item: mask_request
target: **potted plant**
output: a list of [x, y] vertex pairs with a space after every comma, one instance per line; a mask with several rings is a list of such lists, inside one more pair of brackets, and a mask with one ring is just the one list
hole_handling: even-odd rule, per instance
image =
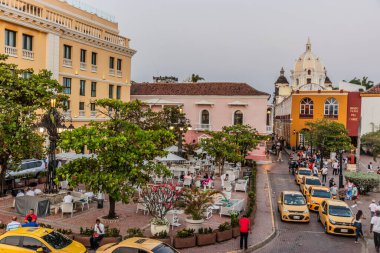
[[74, 237], [73, 233], [71, 229], [66, 229], [68, 230], [64, 229], [57, 229], [56, 231], [60, 233], [73, 240], [74, 238]]
[[195, 230], [193, 229], [181, 229], [183, 230], [179, 230], [174, 238], [174, 242], [173, 243], [175, 248], [179, 249], [186, 248], [195, 247], [196, 245], [196, 238], [194, 234]]
[[187, 228], [190, 228], [198, 231], [202, 226], [203, 221], [204, 223], [203, 214], [207, 209], [207, 208], [214, 204], [213, 196], [221, 192], [214, 190], [207, 190], [203, 191], [196, 187], [186, 188], [183, 191], [180, 199], [177, 203], [178, 207], [183, 207], [185, 214], [190, 215], [186, 219], [187, 224]]
[[152, 236], [153, 239], [156, 239], [160, 241], [169, 245], [172, 245], [172, 241], [170, 236], [168, 235], [167, 231], [162, 231]]
[[90, 243], [90, 239], [94, 232], [93, 228], [89, 228], [85, 227], [86, 228], [80, 227], [80, 233], [78, 234], [74, 234], [74, 240], [79, 242], [83, 244], [87, 248], [91, 246]]
[[129, 228], [127, 231], [127, 235], [123, 238], [126, 239], [134, 237], [142, 237], [144, 236], [143, 231], [139, 228]]
[[197, 241], [197, 245], [199, 246], [203, 246], [213, 244], [215, 244], [216, 240], [216, 233], [210, 227], [208, 228], [201, 228], [198, 230], [198, 234], [196, 235]]
[[235, 211], [232, 211], [230, 214], [230, 216], [231, 222], [230, 222], [232, 229], [233, 238], [238, 238], [236, 237], [240, 236], [239, 218], [239, 212]]
[[220, 224], [216, 233], [217, 237], [217, 242], [220, 242], [228, 240], [232, 238], [232, 232], [231, 225], [227, 222]]
[[46, 171], [43, 171], [39, 173], [38, 176], [38, 182], [39, 184], [43, 184], [47, 182], [47, 175]]
[[105, 226], [105, 235], [104, 237], [101, 241], [99, 245], [101, 246], [107, 244], [112, 243], [116, 243], [120, 242], [122, 238], [121, 239], [120, 230], [116, 228], [110, 228], [107, 226]]
[[176, 189], [176, 185], [170, 184], [161, 184], [153, 186], [145, 187], [142, 191], [141, 196], [141, 200], [144, 204], [153, 218], [150, 223], [151, 225], [151, 234], [154, 235], [163, 231], [169, 232], [169, 222], [166, 217], [167, 212], [172, 209], [175, 204], [180, 196], [181, 193], [182, 192]]
[[4, 234], [6, 231], [6, 224], [0, 223], [0, 235]]

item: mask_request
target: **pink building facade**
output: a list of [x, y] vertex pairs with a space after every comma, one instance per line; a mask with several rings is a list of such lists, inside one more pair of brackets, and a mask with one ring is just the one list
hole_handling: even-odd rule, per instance
[[183, 110], [190, 121], [192, 127], [185, 137], [186, 142], [198, 142], [198, 139], [205, 137], [204, 130], [219, 131], [224, 126], [230, 126], [236, 124], [249, 124], [261, 134], [267, 134], [267, 102], [269, 98], [268, 94], [257, 90], [245, 83], [143, 83], [141, 84], [133, 84], [131, 88], [131, 99], [137, 99], [147, 104], [154, 110], [159, 110], [165, 106], [182, 106]]

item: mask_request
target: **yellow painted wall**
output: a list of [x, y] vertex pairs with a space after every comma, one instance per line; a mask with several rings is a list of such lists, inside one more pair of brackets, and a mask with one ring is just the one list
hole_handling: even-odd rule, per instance
[[[11, 30], [17, 32], [16, 39], [17, 57], [9, 57], [7, 62], [17, 64], [21, 69], [28, 68], [32, 68], [36, 71], [46, 68], [46, 40], [47, 34], [43, 32], [25, 27], [7, 22], [2, 20], [0, 23], [0, 53], [3, 54], [5, 53], [5, 38], [5, 29]], [[33, 42], [34, 60], [23, 59], [22, 54], [22, 42], [23, 44], [22, 36], [24, 33], [33, 37]]]
[[[324, 106], [325, 100], [332, 97], [336, 99], [339, 105], [338, 112], [338, 119], [330, 119], [341, 123], [346, 127], [347, 119], [347, 105], [348, 95], [346, 92], [340, 93], [340, 91], [322, 91], [320, 94], [316, 91], [301, 91], [298, 93], [294, 93], [292, 99], [292, 110], [291, 114], [292, 122], [290, 132], [290, 146], [296, 146], [296, 141], [297, 135], [293, 134], [294, 130], [299, 133], [302, 129], [307, 128], [306, 124], [307, 122], [319, 120], [324, 118]], [[314, 113], [312, 119], [300, 119], [300, 101], [307, 96], [314, 101]]]

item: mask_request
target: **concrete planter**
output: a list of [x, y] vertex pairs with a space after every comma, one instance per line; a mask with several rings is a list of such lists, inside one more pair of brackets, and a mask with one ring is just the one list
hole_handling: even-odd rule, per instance
[[221, 242], [232, 239], [232, 229], [228, 229], [230, 230], [221, 231], [223, 232], [218, 231], [216, 232], [217, 238], [217, 242]]
[[184, 238], [175, 237], [173, 243], [174, 247], [178, 249], [194, 247], [196, 246], [196, 238], [194, 234], [193, 236]]
[[[82, 243], [86, 248], [88, 248], [92, 245], [90, 245], [90, 240], [91, 236], [87, 236], [75, 234], [76, 235], [73, 235], [75, 241]], [[117, 237], [105, 237], [101, 240], [99, 244], [101, 246], [110, 243], [117, 243], [121, 241], [121, 236]]]
[[186, 227], [188, 229], [195, 229], [193, 230], [197, 231], [204, 226], [201, 225], [204, 223], [204, 219], [198, 220], [194, 220], [190, 218], [186, 218], [185, 220], [187, 224]]
[[155, 239], [158, 240], [166, 244], [171, 245], [172, 245], [172, 238], [170, 237], [163, 239]]
[[202, 246], [214, 244], [216, 243], [216, 234], [214, 231], [213, 233], [207, 234], [196, 234], [197, 241], [197, 245], [200, 246]]
[[166, 231], [168, 234], [170, 230], [170, 226], [169, 224], [165, 225], [156, 225], [152, 224], [150, 225], [151, 227], [151, 234], [154, 235], [155, 235], [163, 231]]
[[240, 236], [240, 228], [239, 227], [236, 227], [232, 228], [232, 234], [233, 238], [236, 238]]

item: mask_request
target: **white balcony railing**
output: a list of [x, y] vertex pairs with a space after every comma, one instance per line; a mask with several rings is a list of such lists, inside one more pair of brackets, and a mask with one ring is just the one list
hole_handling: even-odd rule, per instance
[[272, 133], [273, 131], [273, 126], [267, 125], [266, 128], [266, 132], [268, 133]]
[[30, 60], [34, 60], [34, 52], [32, 51], [23, 49], [22, 54], [23, 54], [23, 58], [26, 59]]
[[91, 118], [95, 118], [96, 116], [96, 111], [91, 111], [91, 115], [90, 113]]
[[71, 110], [68, 110], [63, 112], [63, 116], [67, 119], [71, 118]]
[[80, 110], [79, 113], [79, 117], [85, 117], [85, 111], [84, 110]]
[[63, 61], [63, 66], [68, 67], [72, 67], [72, 61], [73, 60], [64, 58]]
[[17, 48], [15, 47], [5, 45], [5, 54], [13, 57], [17, 57]]
[[97, 65], [92, 65], [91, 70], [94, 74], [95, 73], [97, 72]]
[[80, 62], [80, 69], [82, 70], [86, 70], [87, 66], [85, 62]]
[[117, 77], [122, 77], [122, 71], [121, 70], [117, 70]]
[[209, 124], [198, 124], [197, 126], [196, 124], [195, 130], [211, 130], [211, 125]]
[[110, 76], [114, 76], [115, 74], [115, 70], [113, 69], [109, 69], [109, 74]]

